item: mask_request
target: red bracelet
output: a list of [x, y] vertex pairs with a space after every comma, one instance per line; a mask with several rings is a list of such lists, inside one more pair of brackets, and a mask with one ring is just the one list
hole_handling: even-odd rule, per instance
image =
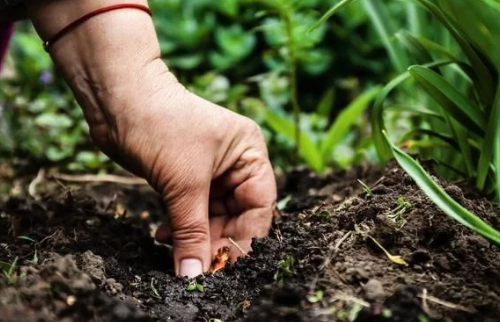
[[139, 4], [126, 3], [122, 4], [111, 5], [91, 12], [79, 18], [61, 30], [48, 40], [43, 43], [44, 47], [47, 52], [49, 51], [51, 46], [58, 40], [66, 34], [80, 25], [89, 19], [102, 13], [108, 12], [114, 10], [128, 8], [132, 8], [141, 10], [147, 13], [152, 16], [151, 10], [147, 7]]

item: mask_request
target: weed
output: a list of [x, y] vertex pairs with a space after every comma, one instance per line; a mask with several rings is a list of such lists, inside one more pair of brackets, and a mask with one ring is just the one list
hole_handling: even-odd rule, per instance
[[307, 297], [307, 300], [311, 303], [313, 304], [316, 303], [323, 301], [324, 297], [324, 293], [322, 290], [318, 290], [311, 295]]
[[392, 210], [387, 213], [388, 217], [400, 228], [402, 228], [406, 223], [407, 222], [403, 215], [409, 210], [412, 208], [412, 204], [408, 202], [403, 198], [405, 197], [398, 197], [397, 202], [398, 206]]
[[6, 277], [9, 285], [13, 285], [17, 282], [18, 278], [18, 276], [16, 272], [17, 263], [18, 261], [18, 257], [17, 257], [12, 261], [14, 262], [10, 263], [0, 262], [0, 266], [2, 267], [3, 273]]
[[354, 322], [357, 318], [362, 309], [361, 305], [357, 303], [356, 302], [353, 306], [347, 309], [342, 309], [337, 312], [337, 317], [340, 321], [345, 322]]
[[194, 280], [190, 281], [186, 289], [186, 290], [191, 292], [193, 291], [204, 292], [204, 288], [203, 284], [202, 284], [195, 279], [192, 279]]
[[369, 197], [371, 197], [373, 194], [371, 188], [362, 181], [358, 179], [358, 181], [366, 195]]
[[418, 321], [421, 322], [429, 322], [429, 319], [425, 316], [422, 314], [421, 313], [418, 317]]
[[294, 270], [295, 260], [293, 256], [289, 255], [286, 256], [286, 257], [278, 262], [278, 267], [276, 272], [274, 276], [274, 280], [279, 283], [281, 284], [285, 283], [287, 279], [288, 279], [294, 275]]
[[21, 240], [26, 240], [24, 241], [32, 242], [34, 245], [34, 253], [33, 257], [31, 261], [28, 262], [31, 262], [33, 264], [38, 264], [39, 260], [37, 250], [37, 241], [27, 236], [18, 236], [17, 238]]
[[155, 286], [154, 283], [155, 279], [153, 277], [151, 280], [150, 286], [152, 293], [152, 294], [155, 298], [160, 299], [162, 298]]

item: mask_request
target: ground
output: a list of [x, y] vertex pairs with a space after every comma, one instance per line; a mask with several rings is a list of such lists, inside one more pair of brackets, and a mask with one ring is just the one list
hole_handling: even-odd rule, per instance
[[[193, 282], [173, 275], [169, 247], [156, 245], [150, 237], [152, 224], [160, 219], [164, 211], [157, 195], [145, 186], [135, 187], [112, 184], [87, 184], [74, 191], [60, 181], [37, 201], [20, 193], [15, 196], [4, 196], [0, 205], [0, 260], [5, 273], [0, 279], [0, 321], [222, 321], [468, 321], [500, 321], [500, 253], [498, 247], [451, 220], [431, 203], [400, 168], [392, 164], [384, 172], [371, 168], [358, 168], [321, 177], [304, 170], [292, 172], [281, 185], [279, 199], [291, 196], [280, 217], [276, 218], [269, 237], [253, 241], [253, 252], [214, 274], [199, 277], [193, 290]], [[436, 178], [455, 199], [495, 227], [500, 228], [498, 220], [499, 207], [471, 190], [466, 183], [450, 184]], [[371, 186], [371, 191], [362, 191], [358, 178]]]

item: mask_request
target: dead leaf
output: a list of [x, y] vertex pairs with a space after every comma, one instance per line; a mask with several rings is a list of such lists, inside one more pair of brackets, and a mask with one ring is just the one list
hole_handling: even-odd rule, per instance
[[230, 259], [230, 247], [226, 246], [220, 248], [215, 256], [214, 260], [213, 260], [208, 273], [212, 273], [212, 274], [221, 269], [224, 268], [229, 261]]

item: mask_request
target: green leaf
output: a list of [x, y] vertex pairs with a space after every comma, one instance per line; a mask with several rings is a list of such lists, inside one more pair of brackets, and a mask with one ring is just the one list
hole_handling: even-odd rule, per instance
[[369, 106], [373, 100], [380, 91], [381, 87], [373, 87], [360, 95], [348, 106], [340, 113], [326, 135], [320, 146], [321, 154], [324, 160], [327, 160], [333, 152], [335, 147], [339, 144], [353, 124], [357, 122], [363, 113]]
[[23, 240], [25, 240], [31, 242], [36, 243], [36, 240], [33, 239], [27, 236], [19, 236], [16, 238]]
[[348, 5], [355, 0], [342, 0], [327, 11], [308, 31], [309, 33], [313, 31], [323, 24], [324, 23], [330, 18], [343, 8]]
[[[317, 172], [323, 171], [325, 167], [324, 161], [321, 156], [321, 152], [310, 138], [302, 131], [300, 134], [300, 155], [313, 170]], [[281, 134], [291, 141], [295, 141], [295, 124], [290, 120], [277, 114], [271, 110], [267, 109], [264, 114], [266, 123], [277, 133]]]
[[458, 32], [448, 17], [439, 7], [427, 0], [417, 0], [423, 5], [437, 18], [450, 33], [459, 45], [468, 59], [472, 66], [475, 74], [475, 85], [481, 97], [486, 104], [487, 105], [493, 100], [494, 92], [491, 87], [493, 83], [493, 77], [488, 68], [471, 45], [463, 35]]
[[470, 129], [480, 136], [484, 135], [484, 129], [486, 125], [486, 120], [478, 105], [476, 105], [464, 95], [456, 90], [446, 79], [428, 68], [420, 66], [412, 66], [408, 69], [412, 76], [442, 108], [462, 125]]
[[323, 117], [328, 118], [334, 105], [335, 92], [335, 88], [330, 88], [332, 89], [327, 90], [321, 99], [318, 105], [316, 112], [316, 114]]
[[49, 128], [67, 129], [73, 125], [73, 120], [67, 116], [63, 114], [45, 113], [40, 115], [35, 118], [35, 123], [37, 126]]
[[460, 148], [456, 141], [455, 141], [453, 137], [427, 129], [419, 128], [415, 128], [405, 134], [400, 141], [404, 143], [406, 141], [415, 136], [420, 135], [424, 135], [439, 139], [440, 140], [446, 143], [458, 151], [460, 151]]
[[417, 63], [422, 64], [428, 63], [433, 61], [432, 57], [425, 47], [412, 35], [408, 32], [404, 30], [400, 30], [396, 35], [399, 40], [406, 48], [410, 54], [415, 59]]
[[391, 143], [385, 132], [383, 133], [387, 143], [391, 146], [395, 158], [398, 163], [410, 176], [420, 188], [436, 205], [440, 209], [450, 217], [467, 227], [500, 245], [500, 233], [486, 223], [474, 214], [469, 211], [453, 199], [436, 183], [432, 179], [419, 163]]
[[[410, 78], [409, 72], [406, 72], [399, 75], [381, 89], [374, 103], [370, 117], [373, 130], [373, 137], [375, 146], [380, 159], [384, 163], [388, 162], [392, 157], [392, 152], [390, 147], [387, 143], [382, 133], [385, 129], [384, 118], [383, 120], [384, 102], [392, 91], [401, 84]], [[453, 61], [439, 61], [423, 65], [430, 68], [444, 66], [456, 63]]]
[[[477, 188], [481, 190], [485, 188], [487, 176], [488, 176], [490, 165], [494, 154], [498, 149], [498, 142], [496, 141], [498, 137], [499, 127], [498, 127], [500, 116], [500, 83], [498, 82], [496, 95], [486, 131], [486, 135], [482, 142], [480, 159], [479, 159], [477, 171], [478, 174], [476, 184]], [[497, 166], [495, 169], [497, 174], [496, 176], [498, 179], [500, 169], [498, 166], [498, 153], [497, 156]], [[497, 192], [499, 188], [497, 184]]]
[[403, 72], [409, 65], [409, 61], [408, 57], [399, 44], [399, 43], [393, 41], [394, 35], [397, 29], [394, 18], [390, 13], [385, 3], [384, 3], [379, 0], [364, 0], [363, 3], [366, 10], [376, 30], [388, 53], [392, 63], [397, 72]]

